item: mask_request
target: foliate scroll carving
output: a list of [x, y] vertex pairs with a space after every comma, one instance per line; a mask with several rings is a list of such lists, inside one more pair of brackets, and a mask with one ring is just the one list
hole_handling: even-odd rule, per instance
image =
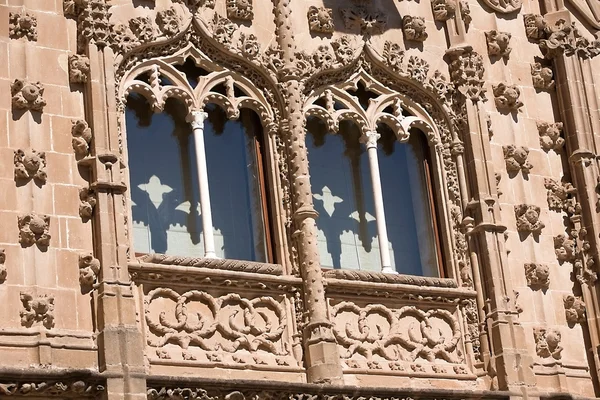
[[77, 54], [70, 55], [68, 60], [69, 74], [70, 83], [87, 83], [90, 70], [90, 64], [88, 56]]
[[101, 385], [95, 384], [79, 380], [75, 381], [53, 381], [31, 382], [0, 383], [0, 395], [19, 397], [29, 397], [58, 398], [61, 399], [68, 398], [77, 399], [86, 398], [95, 399], [106, 389]]
[[549, 178], [545, 178], [544, 181], [545, 188], [548, 190], [547, 194], [547, 198], [549, 209], [555, 211], [564, 211], [571, 215], [575, 213], [576, 209], [576, 202], [573, 195], [576, 191], [572, 184], [567, 182], [557, 182], [556, 180]]
[[566, 295], [563, 299], [565, 311], [566, 322], [572, 325], [574, 324], [586, 322], [586, 307], [584, 302], [581, 297], [577, 297], [573, 295]]
[[457, 348], [461, 335], [457, 319], [452, 313], [444, 309], [432, 309], [425, 311], [413, 306], [406, 306], [399, 309], [392, 309], [380, 304], [373, 304], [361, 307], [351, 302], [342, 302], [330, 308], [334, 324], [333, 331], [341, 350], [341, 356], [351, 366], [373, 368], [368, 362], [374, 362], [373, 354], [383, 361], [377, 363], [381, 368], [392, 369], [392, 364], [402, 366], [403, 362], [408, 367], [421, 360], [432, 362], [439, 360], [457, 364], [462, 362], [462, 352]]
[[485, 4], [497, 12], [504, 14], [516, 12], [520, 10], [522, 5], [522, 0], [483, 0]]
[[323, 33], [333, 33], [334, 29], [333, 18], [333, 12], [331, 8], [311, 6], [310, 5], [307, 15], [310, 31], [314, 32]]
[[156, 17], [156, 21], [161, 32], [167, 37], [171, 37], [177, 34], [181, 29], [182, 20], [175, 9], [172, 7], [167, 9], [157, 12]]
[[244, 20], [248, 21], [252, 20], [254, 16], [252, 0], [226, 0], [226, 6], [227, 14], [228, 18]]
[[496, 106], [499, 109], [503, 109], [511, 111], [518, 111], [525, 104], [519, 99], [520, 95], [520, 89], [515, 85], [507, 85], [503, 83], [499, 83], [498, 85], [493, 85], [493, 93]]
[[402, 28], [404, 35], [405, 39], [411, 41], [417, 41], [422, 42], [426, 40], [428, 36], [426, 29], [425, 21], [423, 17], [414, 16], [408, 15], [404, 15], [402, 21]]
[[541, 358], [553, 358], [557, 360], [562, 357], [561, 353], [563, 349], [560, 343], [561, 341], [561, 334], [559, 330], [555, 328], [545, 329], [547, 328], [534, 328], [534, 337], [536, 345], [536, 353]]
[[526, 37], [531, 40], [536, 41], [545, 37], [546, 24], [544, 19], [541, 15], [537, 14], [524, 14], [524, 22], [526, 34]]
[[20, 310], [21, 324], [26, 327], [30, 327], [38, 323], [49, 329], [54, 326], [54, 317], [53, 313], [54, 309], [54, 297], [50, 295], [44, 295], [34, 296], [29, 293], [21, 292], [20, 297], [24, 310]]
[[369, 4], [364, 4], [370, 2], [363, 0], [353, 0], [355, 4], [347, 8], [341, 8], [340, 12], [344, 21], [345, 26], [347, 29], [359, 31], [363, 34], [378, 34], [384, 32], [387, 22], [387, 18], [384, 12], [372, 8], [373, 6]]
[[7, 274], [7, 269], [5, 264], [6, 260], [6, 256], [5, 249], [1, 248], [0, 249], [0, 283], [4, 282], [6, 280]]
[[91, 129], [86, 121], [81, 119], [79, 120], [73, 120], [72, 123], [71, 133], [72, 135], [72, 146], [78, 158], [83, 158], [89, 155], [89, 147], [93, 136]]
[[19, 237], [19, 241], [22, 246], [27, 247], [37, 244], [41, 248], [47, 248], [50, 242], [51, 236], [49, 232], [50, 216], [32, 213], [27, 215], [22, 215], [18, 217]]
[[538, 289], [548, 289], [550, 281], [550, 271], [549, 266], [545, 264], [528, 263], [524, 265], [524, 266], [527, 283], [528, 286], [535, 290]]
[[529, 152], [528, 148], [521, 146], [507, 145], [503, 147], [503, 151], [507, 172], [512, 173], [516, 173], [520, 171], [524, 174], [528, 174], [533, 167], [533, 165], [527, 160]]
[[488, 51], [489, 56], [496, 56], [508, 59], [512, 50], [510, 46], [511, 33], [505, 32], [500, 32], [495, 30], [485, 32], [486, 39]]
[[[270, 296], [265, 296], [248, 299], [234, 293], [216, 297], [204, 291], [194, 290], [180, 294], [169, 288], [158, 288], [150, 291], [145, 299], [146, 322], [148, 327], [148, 345], [168, 351], [167, 344], [175, 345], [208, 361], [236, 363], [231, 357], [236, 353], [244, 358], [244, 363], [253, 364], [278, 364], [275, 360], [278, 356], [296, 364], [291, 354], [289, 343], [285, 336], [287, 319], [285, 310], [281, 302]], [[188, 307], [196, 311], [188, 311]]]
[[31, 41], [37, 41], [37, 19], [33, 16], [27, 13], [20, 13], [10, 12], [9, 17], [9, 37], [13, 39], [17, 39], [24, 38]]
[[97, 202], [95, 193], [92, 189], [88, 188], [80, 188], [79, 193], [79, 198], [80, 202], [79, 207], [79, 214], [83, 221], [88, 221], [92, 217], [94, 208]]
[[543, 150], [548, 151], [553, 150], [557, 151], [561, 149], [564, 145], [565, 141], [561, 136], [563, 128], [563, 123], [561, 122], [552, 123], [544, 122], [537, 122], [537, 126], [540, 137], [540, 144]]
[[35, 150], [25, 150], [19, 149], [14, 151], [14, 173], [15, 181], [24, 181], [26, 182], [33, 179], [40, 184], [45, 184], [47, 179], [46, 166], [46, 159], [45, 152], [39, 152]]
[[152, 21], [148, 16], [144, 17], [136, 17], [129, 20], [129, 26], [133, 34], [137, 39], [141, 43], [148, 43], [154, 40], [156, 35]]
[[553, 73], [552, 68], [542, 66], [542, 63], [537, 62], [531, 65], [531, 71], [533, 84], [534, 88], [541, 90], [552, 90], [555, 86], [555, 82], [553, 78]]
[[479, 318], [477, 308], [477, 304], [475, 299], [468, 299], [461, 302], [461, 307], [465, 320], [467, 324], [467, 331], [468, 337], [466, 334], [465, 340], [471, 342], [473, 350], [473, 353], [476, 359], [481, 359], [481, 353], [480, 349], [481, 345], [480, 337]]
[[429, 63], [425, 60], [415, 56], [410, 56], [407, 67], [407, 71], [412, 78], [417, 81], [421, 83], [425, 83], [429, 70]]
[[33, 111], [42, 112], [45, 105], [46, 105], [46, 101], [42, 96], [44, 92], [44, 86], [39, 82], [31, 83], [25, 80], [17, 79], [11, 84], [12, 106], [16, 109], [27, 109]]
[[523, 233], [529, 234], [530, 233], [536, 234], [540, 234], [545, 225], [540, 219], [540, 209], [538, 206], [525, 204], [521, 204], [514, 207], [516, 219], [516, 223], [517, 231]]
[[484, 70], [483, 57], [469, 48], [449, 53], [448, 54], [450, 61], [449, 66], [451, 78], [460, 93], [467, 98], [476, 101], [485, 99], [485, 92], [483, 76]]
[[85, 291], [88, 291], [92, 290], [97, 279], [98, 275], [100, 271], [100, 263], [98, 259], [94, 257], [91, 253], [83, 253], [79, 255], [79, 280], [80, 284]]

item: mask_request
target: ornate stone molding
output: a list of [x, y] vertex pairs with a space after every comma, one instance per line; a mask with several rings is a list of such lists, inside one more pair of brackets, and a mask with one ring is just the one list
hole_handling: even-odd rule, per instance
[[50, 295], [41, 295], [35, 296], [29, 293], [21, 292], [20, 299], [24, 309], [20, 311], [21, 324], [27, 328], [39, 323], [48, 329], [54, 328], [54, 296]]
[[553, 72], [552, 68], [542, 66], [542, 64], [538, 62], [531, 64], [531, 70], [533, 85], [535, 89], [542, 90], [552, 90], [555, 86], [555, 82], [553, 78]]
[[523, 146], [507, 145], [503, 147], [503, 151], [507, 172], [515, 174], [520, 171], [524, 174], [528, 174], [533, 167], [533, 165], [527, 160], [529, 152], [529, 149]]
[[0, 248], [0, 283], [4, 282], [6, 280], [7, 276], [7, 269], [5, 264], [6, 260], [6, 253], [4, 248]]
[[252, 0], [226, 0], [226, 6], [227, 14], [228, 18], [248, 21], [252, 20], [254, 16]]
[[39, 82], [33, 83], [20, 79], [16, 79], [11, 85], [12, 105], [14, 109], [22, 109], [41, 112], [46, 104], [46, 100], [42, 96], [44, 92], [44, 86]]
[[142, 263], [184, 266], [200, 268], [206, 268], [222, 270], [273, 275], [282, 275], [283, 269], [281, 265], [277, 264], [271, 264], [248, 261], [224, 259], [199, 258], [172, 256], [157, 254], [149, 254], [138, 258], [137, 260]]
[[25, 150], [19, 149], [14, 151], [14, 173], [15, 181], [20, 182], [27, 182], [34, 179], [38, 184], [45, 184], [47, 179], [46, 169], [46, 159], [45, 152], [39, 152], [35, 150]]
[[81, 120], [73, 120], [72, 123], [71, 133], [72, 137], [72, 146], [78, 159], [81, 159], [89, 155], [90, 144], [93, 136], [91, 129], [88, 124], [85, 120], [79, 119]]
[[100, 395], [105, 390], [104, 386], [95, 383], [91, 383], [80, 380], [66, 381], [54, 381], [50, 380], [46, 381], [29, 382], [23, 381], [16, 381], [12, 382], [8, 379], [4, 379], [0, 386], [0, 395], [16, 397], [24, 397], [63, 398], [70, 398], [74, 399], [87, 398], [93, 399]]
[[20, 13], [10, 12], [9, 17], [9, 38], [16, 39], [25, 38], [30, 41], [37, 41], [37, 21], [36, 17], [31, 15], [27, 13]]
[[586, 322], [586, 307], [584, 302], [581, 297], [577, 297], [573, 295], [566, 295], [563, 299], [564, 306], [565, 310], [565, 315], [567, 323], [571, 324], [584, 323]]
[[322, 7], [310, 6], [308, 10], [307, 15], [309, 26], [311, 32], [326, 33], [333, 33], [334, 29], [333, 18], [333, 10], [330, 8]]
[[30, 214], [18, 216], [19, 235], [19, 241], [23, 247], [29, 247], [35, 244], [41, 249], [44, 250], [49, 246], [51, 237], [49, 232], [50, 216], [32, 213]]
[[425, 21], [423, 17], [407, 15], [404, 15], [402, 19], [402, 28], [404, 35], [405, 39], [409, 41], [415, 41], [422, 42], [426, 40], [428, 36], [426, 29]]
[[68, 61], [69, 73], [69, 77], [70, 83], [87, 83], [90, 71], [90, 65], [89, 58], [86, 56], [78, 54], [70, 54]]
[[536, 352], [539, 357], [543, 359], [546, 358], [553, 358], [557, 360], [561, 359], [563, 348], [561, 345], [561, 340], [562, 336], [560, 332], [557, 328], [534, 328], [534, 338], [536, 345]]
[[509, 44], [512, 36], [511, 33], [505, 32], [500, 32], [496, 30], [486, 31], [485, 33], [487, 45], [488, 53], [491, 56], [496, 56], [501, 57], [505, 60], [509, 58], [512, 49]]
[[550, 281], [550, 270], [548, 265], [545, 264], [527, 263], [524, 264], [525, 274], [528, 286], [535, 290], [540, 289], [544, 290], [548, 289]]
[[411, 275], [391, 274], [377, 272], [354, 270], [335, 269], [329, 270], [323, 272], [324, 277], [328, 279], [339, 279], [351, 281], [370, 282], [413, 285], [418, 286], [450, 288], [457, 288], [457, 282], [453, 279], [416, 276]]
[[564, 146], [565, 140], [561, 136], [563, 128], [563, 123], [561, 122], [552, 123], [546, 122], [541, 122], [537, 121], [537, 126], [540, 137], [540, 144], [543, 150], [547, 151], [554, 150], [557, 152]]
[[503, 83], [498, 84], [493, 86], [493, 91], [494, 99], [496, 106], [499, 110], [507, 110], [512, 112], [519, 111], [524, 104], [519, 98], [520, 96], [520, 89], [515, 85], [507, 85]]
[[82, 220], [85, 222], [91, 219], [93, 214], [94, 207], [96, 206], [96, 194], [93, 189], [87, 188], [79, 188], [79, 214]]
[[100, 263], [98, 259], [94, 257], [92, 253], [81, 253], [79, 256], [79, 281], [81, 286], [84, 291], [88, 292], [93, 289], [99, 274], [100, 270]]
[[540, 208], [535, 205], [521, 204], [514, 206], [516, 222], [517, 231], [521, 233], [530, 234], [530, 233], [540, 235], [541, 231], [546, 225], [540, 220]]

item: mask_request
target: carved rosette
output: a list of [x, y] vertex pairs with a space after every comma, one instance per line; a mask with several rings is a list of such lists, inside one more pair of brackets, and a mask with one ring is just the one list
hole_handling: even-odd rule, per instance
[[252, 0], [226, 0], [226, 5], [227, 17], [231, 19], [236, 19], [248, 21], [252, 20], [254, 16]]
[[534, 328], [534, 338], [536, 345], [536, 352], [539, 357], [543, 359], [546, 358], [552, 358], [558, 361], [562, 357], [561, 353], [563, 349], [561, 345], [561, 339], [562, 337], [560, 331], [556, 328]]
[[489, 56], [496, 56], [508, 59], [512, 50], [510, 46], [511, 33], [505, 32], [500, 32], [495, 30], [485, 32], [486, 39], [488, 51]]
[[6, 255], [5, 250], [4, 248], [0, 248], [0, 283], [4, 282], [6, 280], [7, 274], [7, 269], [5, 264], [6, 260]]
[[537, 126], [540, 137], [540, 144], [543, 150], [547, 151], [554, 150], [557, 152], [564, 146], [565, 142], [564, 138], [561, 136], [563, 128], [563, 123], [561, 122], [552, 123], [546, 122], [537, 122]]
[[540, 234], [545, 225], [540, 219], [540, 208], [535, 205], [522, 204], [514, 206], [516, 222], [517, 231], [521, 233], [530, 234]]
[[333, 33], [334, 29], [333, 18], [333, 12], [331, 8], [311, 6], [310, 5], [307, 15], [309, 26], [311, 32], [326, 33]]
[[428, 36], [426, 29], [425, 21], [423, 17], [414, 16], [408, 15], [404, 15], [402, 21], [402, 29], [406, 40], [422, 42], [426, 40]]
[[30, 41], [37, 41], [37, 21], [36, 17], [31, 15], [27, 13], [20, 13], [10, 12], [9, 17], [9, 38], [16, 39], [25, 38]]
[[72, 135], [72, 146], [78, 159], [88, 156], [89, 152], [89, 147], [93, 136], [91, 129], [86, 121], [81, 119], [79, 120], [73, 120], [72, 123], [71, 133]]
[[96, 283], [97, 278], [100, 271], [100, 263], [98, 259], [94, 257], [91, 253], [83, 253], [79, 255], [79, 281], [81, 286], [84, 291], [91, 291]]
[[20, 311], [21, 324], [26, 327], [31, 327], [35, 324], [40, 324], [50, 330], [54, 325], [54, 317], [53, 313], [54, 309], [54, 297], [50, 295], [45, 295], [33, 296], [31, 293], [21, 292], [20, 299], [24, 309]]
[[533, 165], [527, 160], [529, 152], [529, 149], [523, 146], [507, 145], [503, 147], [503, 152], [507, 171], [509, 174], [513, 173], [517, 173], [521, 170], [523, 174], [528, 174], [533, 167]]
[[46, 169], [46, 159], [45, 152], [39, 152], [35, 150], [23, 150], [19, 149], [14, 151], [14, 177], [17, 182], [22, 181], [27, 182], [33, 179], [40, 184], [45, 184], [47, 179]]
[[42, 96], [44, 92], [44, 86], [39, 82], [33, 83], [20, 79], [16, 79], [11, 85], [12, 105], [14, 109], [23, 109], [33, 111], [42, 112], [45, 105], [46, 105], [46, 101]]
[[95, 193], [92, 189], [88, 188], [80, 188], [79, 193], [79, 198], [80, 202], [79, 207], [79, 214], [81, 218], [84, 222], [92, 218], [94, 208], [97, 202]]
[[548, 265], [542, 264], [530, 263], [524, 264], [524, 266], [527, 285], [534, 290], [541, 289], [545, 290], [548, 289], [550, 281], [550, 270]]
[[77, 54], [71, 54], [68, 59], [69, 75], [70, 83], [87, 83], [90, 70], [90, 64], [88, 56]]
[[586, 307], [584, 302], [581, 297], [577, 297], [573, 295], [566, 295], [563, 299], [564, 306], [565, 310], [565, 315], [567, 323], [573, 325], [579, 323], [586, 323]]
[[24, 247], [29, 247], [35, 244], [42, 249], [48, 248], [50, 242], [51, 236], [49, 232], [50, 216], [32, 213], [27, 215], [22, 215], [18, 217], [19, 239], [20, 244]]
[[507, 85], [503, 83], [498, 84], [493, 86], [493, 91], [494, 99], [496, 106], [499, 110], [507, 110], [512, 112], [519, 111], [524, 104], [519, 98], [520, 96], [520, 89], [515, 85]]
[[542, 63], [537, 62], [531, 65], [531, 71], [533, 84], [534, 88], [541, 90], [552, 90], [555, 86], [555, 82], [553, 78], [553, 72], [552, 68], [542, 66]]

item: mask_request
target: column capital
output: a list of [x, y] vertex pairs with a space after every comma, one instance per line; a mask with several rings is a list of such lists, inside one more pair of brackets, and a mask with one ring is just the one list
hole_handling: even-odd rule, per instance
[[208, 116], [209, 115], [205, 112], [200, 110], [192, 110], [188, 115], [185, 120], [190, 123], [192, 127], [192, 129], [203, 129], [205, 120]]
[[372, 148], [376, 148], [377, 146], [377, 142], [381, 136], [378, 132], [374, 131], [370, 131], [360, 137], [361, 142], [365, 144], [367, 148], [367, 149]]

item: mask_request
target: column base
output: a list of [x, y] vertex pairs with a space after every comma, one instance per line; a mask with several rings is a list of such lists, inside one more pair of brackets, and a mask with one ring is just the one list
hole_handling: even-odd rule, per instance
[[307, 374], [307, 379], [309, 383], [328, 384], [343, 384], [343, 374], [339, 357], [337, 344], [332, 342], [322, 342], [310, 344], [306, 346]]

